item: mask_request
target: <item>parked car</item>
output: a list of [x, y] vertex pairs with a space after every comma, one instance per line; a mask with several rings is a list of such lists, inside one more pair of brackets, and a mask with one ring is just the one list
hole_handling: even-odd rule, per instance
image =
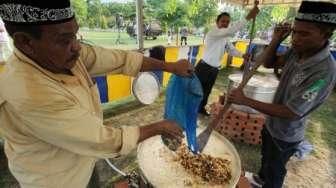
[[[151, 22], [146, 24], [144, 24], [144, 33], [145, 39], [151, 39], [155, 40], [157, 37], [158, 36], [162, 34], [162, 30], [160, 24], [158, 22], [154, 21]], [[136, 32], [137, 28], [135, 24], [127, 26], [126, 30], [130, 37], [132, 37], [136, 38], [137, 34]]]

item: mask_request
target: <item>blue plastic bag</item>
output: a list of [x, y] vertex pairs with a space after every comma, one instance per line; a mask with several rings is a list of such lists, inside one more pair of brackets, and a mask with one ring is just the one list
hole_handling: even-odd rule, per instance
[[307, 140], [303, 140], [297, 147], [297, 150], [294, 154], [294, 156], [298, 158], [299, 160], [303, 160], [306, 159], [306, 158], [314, 149], [313, 145]]
[[197, 122], [198, 108], [201, 101], [203, 97], [203, 92], [201, 84], [196, 75], [194, 75], [191, 77], [184, 77], [172, 75], [169, 81], [166, 92], [166, 98], [164, 118], [167, 119], [176, 121], [186, 132], [186, 135], [189, 149], [196, 154], [198, 151], [198, 147], [196, 135]]

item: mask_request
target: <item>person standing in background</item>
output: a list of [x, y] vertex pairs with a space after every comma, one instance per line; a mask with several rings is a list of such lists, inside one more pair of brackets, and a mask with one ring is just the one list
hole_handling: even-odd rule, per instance
[[167, 33], [167, 41], [168, 45], [171, 45], [172, 41], [172, 33], [170, 29], [169, 29]]
[[183, 45], [183, 41], [184, 41], [184, 45], [187, 45], [187, 42], [188, 30], [186, 26], [182, 27], [182, 28], [180, 32], [181, 38], [181, 42], [180, 40], [181, 47]]
[[203, 99], [199, 107], [199, 113], [208, 116], [209, 114], [205, 108], [206, 105], [213, 86], [217, 77], [220, 65], [221, 59], [225, 52], [228, 52], [231, 56], [235, 56], [247, 58], [249, 55], [244, 55], [236, 49], [233, 45], [229, 40], [228, 37], [232, 36], [246, 25], [247, 21], [255, 18], [259, 11], [258, 7], [253, 7], [245, 18], [245, 20], [239, 21], [233, 25], [234, 26], [229, 27], [230, 21], [230, 14], [226, 12], [222, 13], [217, 16], [216, 22], [216, 26], [207, 33], [205, 39], [205, 47], [203, 56], [195, 68], [195, 72], [200, 81], [202, 85], [203, 91]]

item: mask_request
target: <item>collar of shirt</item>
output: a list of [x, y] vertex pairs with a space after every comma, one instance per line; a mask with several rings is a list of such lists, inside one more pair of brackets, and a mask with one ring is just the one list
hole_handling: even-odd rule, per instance
[[[317, 62], [320, 62], [330, 56], [330, 53], [329, 42], [323, 49], [314, 55], [305, 60], [303, 60], [305, 61], [301, 64], [298, 65], [302, 68], [306, 68], [317, 65], [316, 61]], [[296, 57], [297, 58], [298, 58], [297, 54]]]
[[[27, 63], [28, 64], [39, 70], [39, 71], [52, 79], [65, 84], [68, 83], [70, 83], [69, 84], [78, 82], [78, 78], [76, 76], [72, 76], [64, 74], [56, 74], [49, 71], [43, 68], [36, 63], [31, 59], [28, 57], [18, 49], [16, 48], [14, 48], [14, 55], [23, 62]], [[72, 70], [71, 70], [72, 72], [74, 71]]]

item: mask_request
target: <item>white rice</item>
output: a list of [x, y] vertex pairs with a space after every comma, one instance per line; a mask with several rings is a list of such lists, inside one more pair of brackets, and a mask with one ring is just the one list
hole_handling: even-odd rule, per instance
[[188, 173], [179, 163], [176, 159], [177, 158], [176, 154], [168, 149], [162, 142], [160, 136], [153, 137], [144, 141], [144, 142], [139, 145], [138, 150], [138, 161], [141, 169], [147, 178], [155, 187], [164, 188], [203, 187], [201, 188], [212, 187], [234, 187], [238, 180], [240, 175], [240, 160], [238, 155], [236, 151], [230, 143], [224, 138], [215, 133], [211, 135], [208, 143], [204, 149], [202, 153], [208, 154], [214, 157], [218, 157], [230, 160], [231, 162], [232, 178], [228, 185], [216, 185], [216, 186], [205, 183], [207, 182], [202, 181], [200, 177], [196, 177]]

